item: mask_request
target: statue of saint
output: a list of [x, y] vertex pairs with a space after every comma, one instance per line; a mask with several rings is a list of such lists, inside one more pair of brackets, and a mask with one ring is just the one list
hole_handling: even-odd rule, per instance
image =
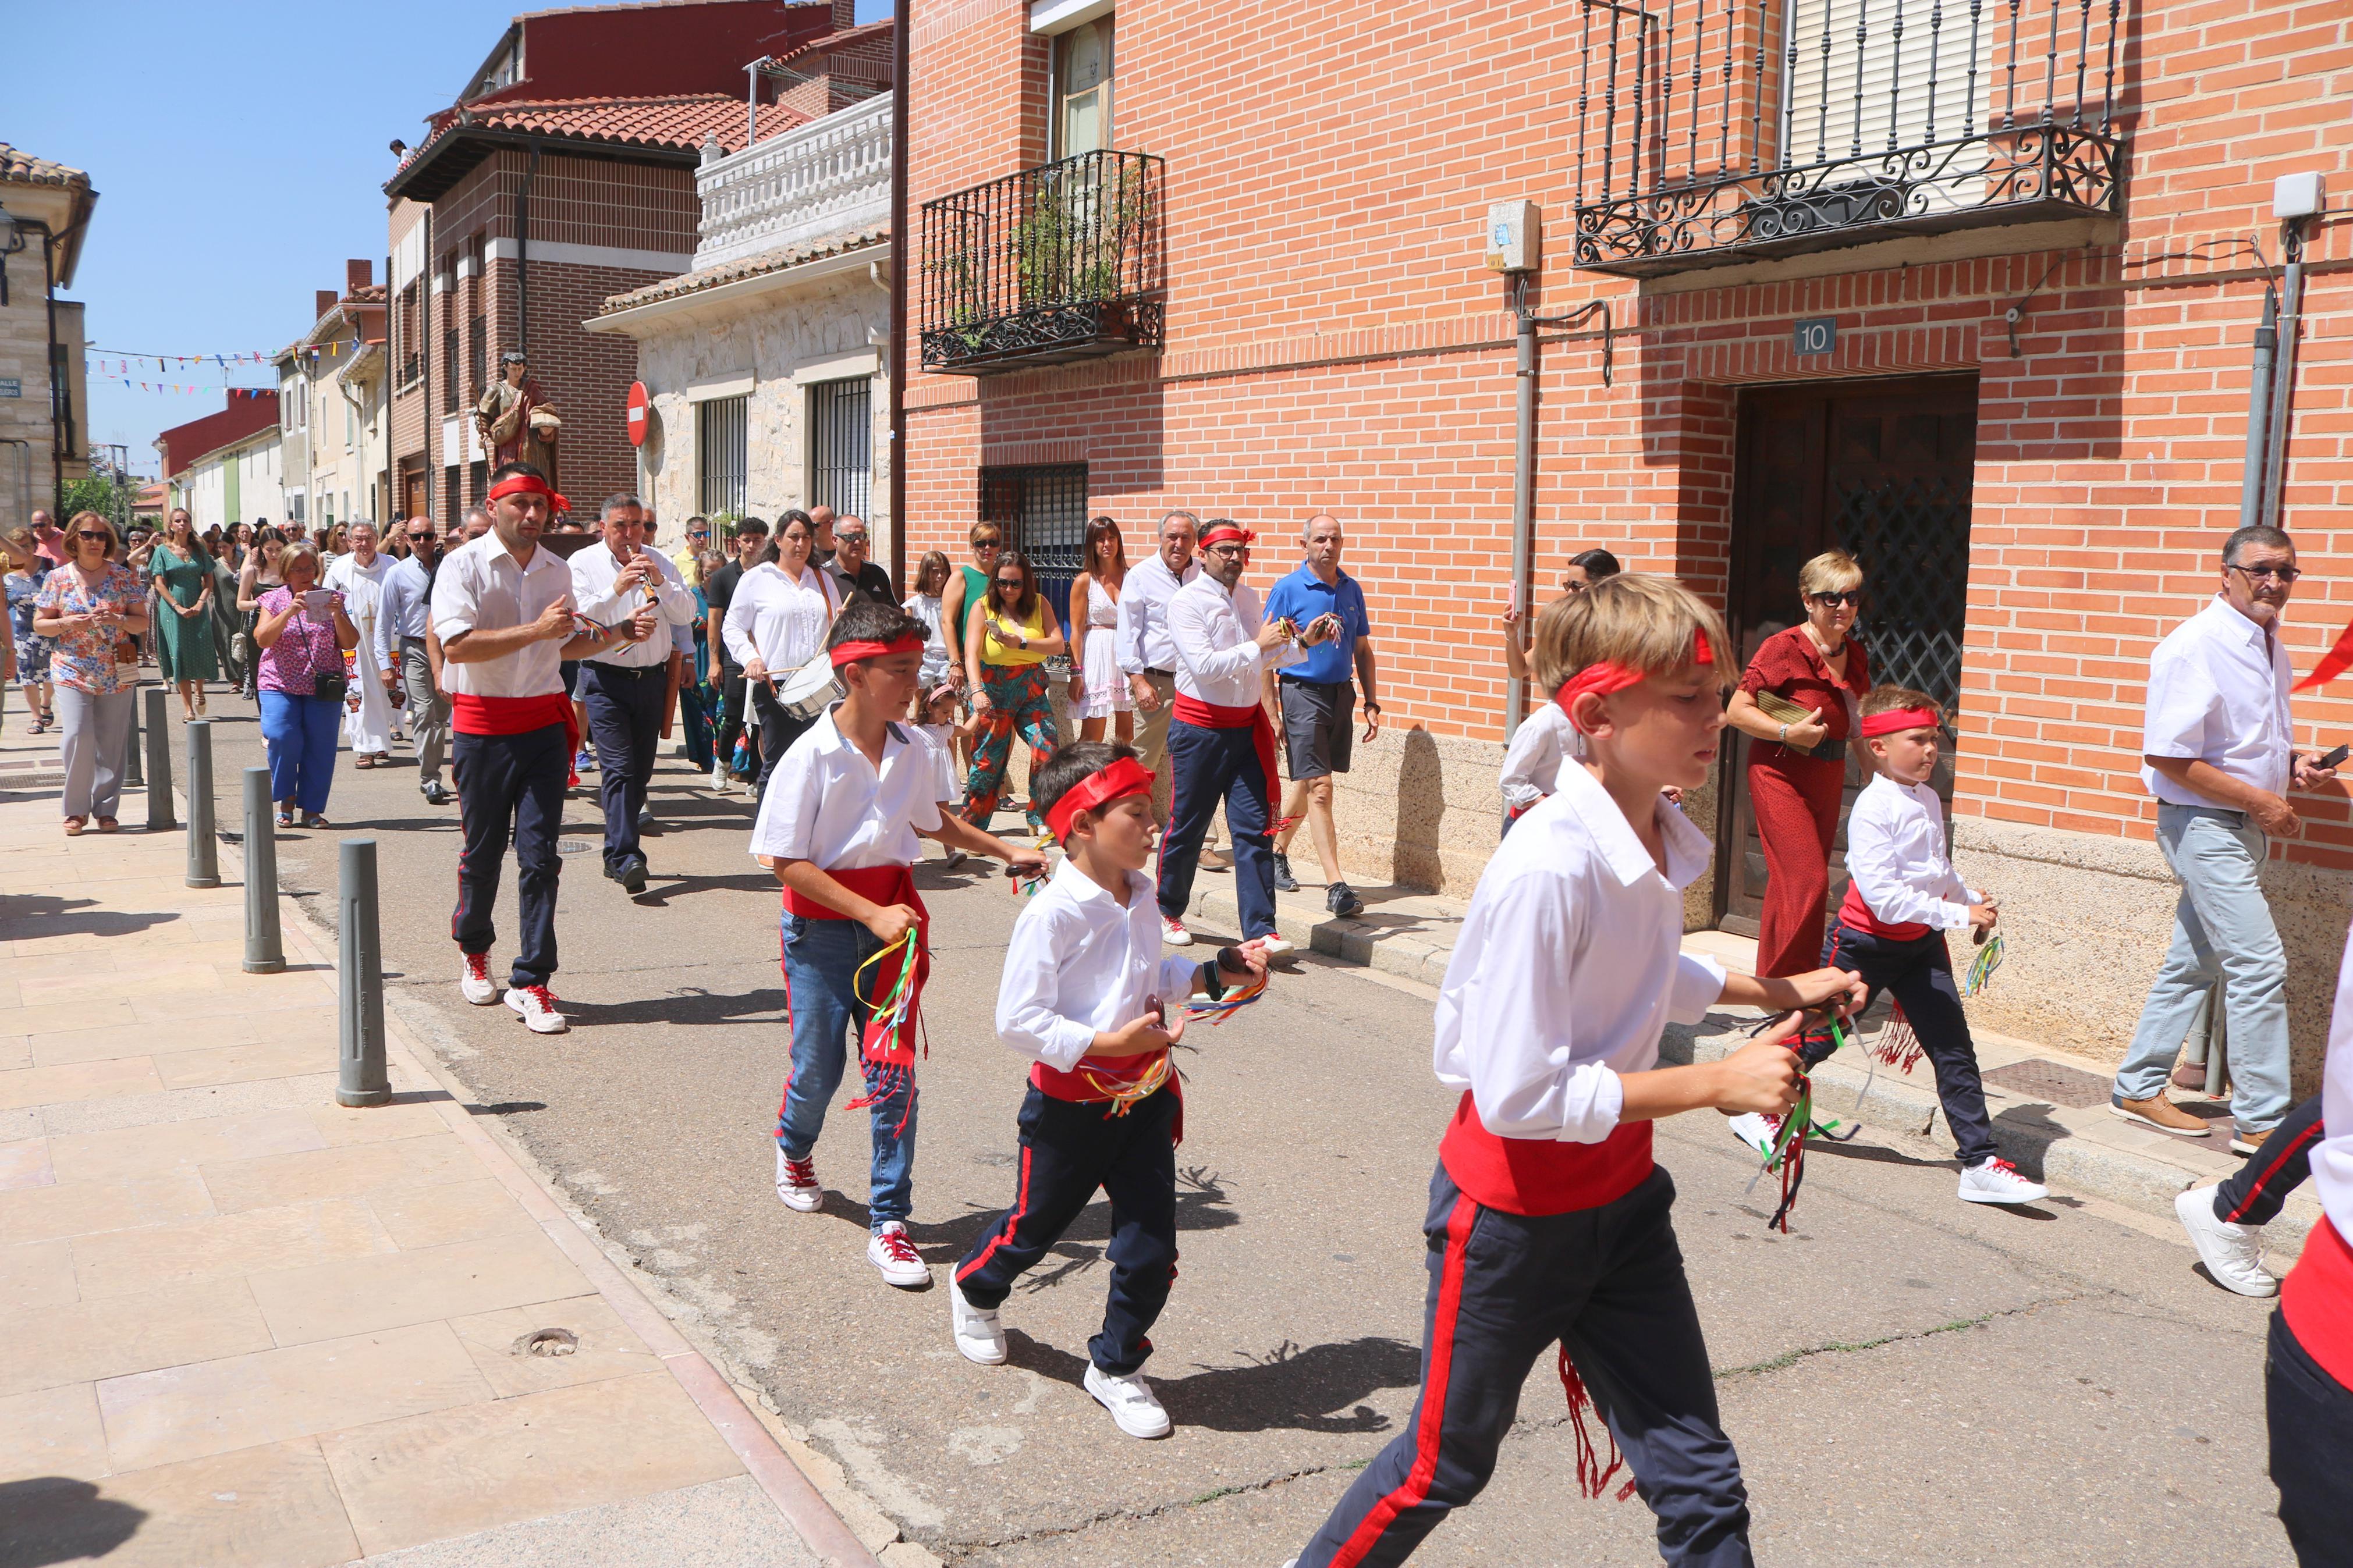
[[501, 381], [479, 397], [475, 405], [475, 420], [492, 468], [515, 460], [533, 465], [545, 475], [552, 489], [557, 482], [555, 440], [562, 423], [536, 381], [529, 377], [526, 355], [515, 350], [501, 355]]

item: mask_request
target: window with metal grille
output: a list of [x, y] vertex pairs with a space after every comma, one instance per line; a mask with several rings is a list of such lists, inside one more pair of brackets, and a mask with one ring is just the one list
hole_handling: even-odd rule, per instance
[[[471, 505], [486, 504], [489, 466], [488, 461], [476, 461], [470, 465], [468, 475], [468, 487], [467, 504]], [[454, 509], [450, 515], [453, 520], [462, 515]]]
[[459, 405], [459, 365], [460, 352], [459, 332], [453, 323], [444, 329], [443, 361], [443, 375], [444, 383], [442, 405], [444, 412], [456, 412]]
[[1087, 467], [1082, 465], [985, 468], [980, 471], [978, 521], [997, 522], [1006, 531], [1009, 543], [1029, 557], [1040, 588], [1067, 628], [1070, 588], [1081, 567], [1087, 519]]
[[747, 397], [742, 396], [709, 399], [696, 405], [698, 509], [705, 513], [723, 512], [740, 517], [744, 513], [747, 473]]
[[841, 515], [868, 516], [871, 481], [871, 382], [865, 378], [818, 383], [809, 388], [811, 504], [829, 506]]

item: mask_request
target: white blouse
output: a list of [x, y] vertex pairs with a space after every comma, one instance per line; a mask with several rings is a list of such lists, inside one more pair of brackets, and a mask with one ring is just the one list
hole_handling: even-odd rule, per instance
[[739, 668], [749, 665], [755, 657], [772, 675], [783, 675], [819, 654], [839, 603], [822, 572], [805, 566], [797, 582], [787, 576], [779, 564], [767, 562], [744, 573], [730, 602], [723, 627], [724, 647]]

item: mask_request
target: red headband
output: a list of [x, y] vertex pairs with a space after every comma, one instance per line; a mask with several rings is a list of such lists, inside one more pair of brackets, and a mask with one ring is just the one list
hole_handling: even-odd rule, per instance
[[1861, 721], [1860, 733], [1864, 739], [1919, 729], [1938, 727], [1940, 721], [1936, 710], [1926, 708], [1909, 708], [1886, 711], [1864, 717]]
[[488, 499], [494, 500], [512, 494], [538, 494], [547, 498], [551, 510], [569, 510], [568, 500], [553, 489], [545, 480], [532, 475], [512, 475], [493, 485], [488, 492]]
[[1256, 534], [1235, 524], [1229, 523], [1213, 529], [1201, 536], [1199, 542], [1204, 548], [1229, 538], [1239, 540], [1246, 546], [1254, 542]]
[[1058, 842], [1065, 838], [1077, 814], [1134, 795], [1150, 794], [1155, 775], [1133, 757], [1120, 757], [1104, 768], [1084, 778], [1065, 792], [1046, 813], [1046, 824], [1050, 836]]
[[921, 652], [924, 646], [924, 638], [916, 633], [908, 633], [888, 642], [867, 640], [847, 641], [830, 649], [829, 658], [832, 667], [838, 669], [850, 663], [898, 653]]
[[[1580, 732], [1587, 732], [1577, 718], [1572, 706], [1578, 698], [1588, 693], [1604, 696], [1630, 688], [1645, 678], [1643, 672], [1618, 663], [1607, 662], [1588, 666], [1563, 684], [1556, 695], [1556, 700]], [[1713, 649], [1704, 631], [1695, 631], [1693, 664], [1704, 666], [1714, 664]]]

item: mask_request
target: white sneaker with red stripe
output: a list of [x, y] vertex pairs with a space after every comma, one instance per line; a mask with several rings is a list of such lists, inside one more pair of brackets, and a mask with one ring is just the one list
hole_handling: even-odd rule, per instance
[[1744, 1113], [1729, 1118], [1727, 1128], [1738, 1139], [1761, 1155], [1767, 1153], [1780, 1132], [1782, 1118], [1760, 1113]]
[[544, 984], [510, 988], [505, 994], [505, 1005], [522, 1018], [533, 1032], [542, 1034], [558, 1034], [569, 1031], [568, 1019], [562, 1014], [557, 1001]]
[[1125, 1435], [1144, 1439], [1164, 1438], [1172, 1431], [1169, 1417], [1140, 1373], [1121, 1376], [1106, 1373], [1090, 1361], [1082, 1381], [1086, 1391], [1110, 1412], [1115, 1423]]
[[867, 1253], [868, 1260], [876, 1267], [887, 1283], [903, 1289], [925, 1287], [932, 1281], [928, 1268], [906, 1235], [902, 1222], [888, 1222], [871, 1237]]
[[1991, 1156], [1979, 1164], [1965, 1168], [1960, 1174], [1957, 1194], [1962, 1201], [1987, 1204], [2021, 1204], [2038, 1201], [2048, 1196], [2048, 1188], [2024, 1178], [2009, 1161]]
[[957, 1351], [966, 1359], [977, 1364], [996, 1365], [1004, 1363], [1008, 1358], [1007, 1342], [997, 1310], [982, 1310], [966, 1301], [951, 1270], [947, 1287], [951, 1313], [952, 1336]]
[[1170, 945], [1184, 946], [1192, 944], [1194, 940], [1188, 930], [1176, 918], [1163, 915], [1162, 920], [1164, 941]]
[[462, 954], [460, 989], [463, 999], [475, 1005], [490, 1005], [500, 1000], [500, 989], [491, 978], [489, 971], [489, 956], [487, 952], [477, 954]]
[[815, 1170], [813, 1155], [808, 1159], [794, 1160], [786, 1156], [780, 1145], [776, 1151], [776, 1185], [778, 1197], [788, 1208], [800, 1213], [817, 1213], [822, 1205], [822, 1189]]

